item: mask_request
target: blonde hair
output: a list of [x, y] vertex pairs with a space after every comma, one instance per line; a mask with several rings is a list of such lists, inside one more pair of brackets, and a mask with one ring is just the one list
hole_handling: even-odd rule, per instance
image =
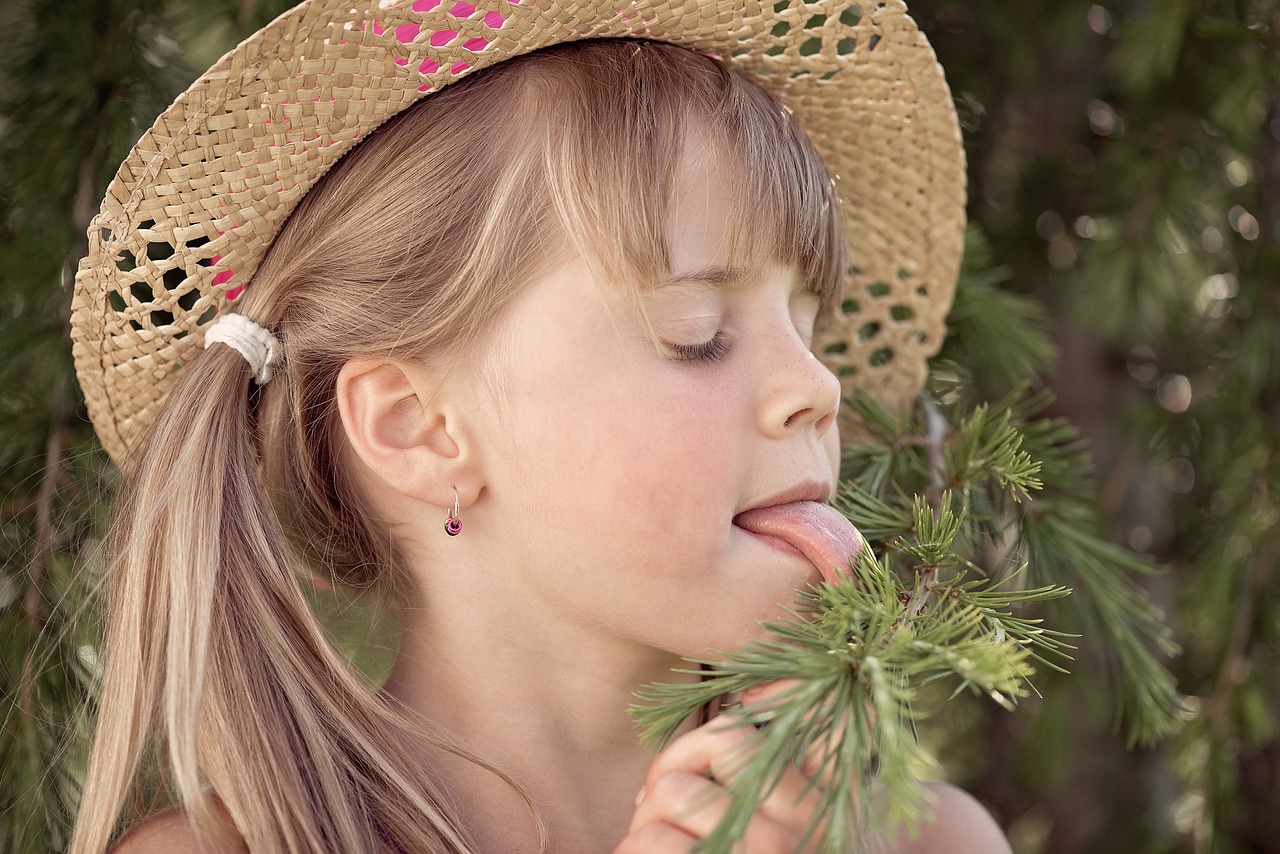
[[335, 378], [344, 362], [362, 354], [452, 364], [477, 343], [513, 293], [568, 250], [587, 254], [613, 278], [637, 289], [667, 272], [666, 218], [690, 124], [697, 124], [731, 170], [740, 233], [751, 237], [736, 248], [798, 265], [806, 286], [830, 303], [844, 269], [834, 185], [803, 131], [774, 98], [718, 61], [668, 44], [616, 40], [573, 43], [513, 59], [446, 88], [384, 125], [331, 171], [295, 210], [237, 308], [279, 334], [287, 353], [282, 372], [262, 389], [250, 385], [245, 361], [228, 347], [214, 347], [187, 366], [132, 462], [111, 543], [107, 635], [97, 729], [72, 850], [81, 854], [105, 848], [140, 789], [139, 768], [153, 750], [165, 757], [161, 789], [214, 834], [227, 817], [252, 851], [472, 851], [440, 785], [422, 773], [398, 737], [414, 726], [335, 650], [303, 596], [298, 572], [323, 571], [344, 584], [389, 589], [405, 582], [388, 532], [360, 510], [365, 503], [342, 464], [343, 435], [334, 404]]

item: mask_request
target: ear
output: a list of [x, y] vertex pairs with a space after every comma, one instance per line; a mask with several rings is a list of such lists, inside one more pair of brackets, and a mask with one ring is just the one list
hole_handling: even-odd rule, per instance
[[474, 444], [461, 413], [474, 407], [455, 407], [447, 386], [423, 366], [371, 358], [358, 358], [348, 361], [339, 371], [335, 390], [341, 420], [349, 446], [374, 478], [401, 495], [439, 507], [452, 507], [455, 493], [464, 505], [473, 503], [482, 485]]

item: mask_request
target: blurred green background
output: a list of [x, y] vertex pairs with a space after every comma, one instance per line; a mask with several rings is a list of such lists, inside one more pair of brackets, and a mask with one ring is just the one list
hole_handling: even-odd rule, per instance
[[[1187, 704], [1180, 732], [1159, 744], [1131, 751], [1114, 725], [1107, 659], [1084, 644], [1069, 677], [1046, 675], [1037, 684], [1044, 696], [1011, 713], [961, 697], [929, 734], [953, 779], [973, 791], [996, 814], [1020, 854], [1280, 851], [1280, 328], [1280, 0], [962, 0], [917, 0], [911, 6], [947, 71], [961, 117], [969, 160], [969, 258], [951, 325], [964, 350], [949, 346], [939, 358], [938, 375], [973, 399], [997, 399], [1028, 372], [1058, 395], [1051, 413], [1072, 419], [1090, 442], [1097, 471], [1099, 513], [1108, 537], [1160, 563], [1164, 572], [1141, 579], [1184, 651], [1168, 662]], [[94, 616], [88, 591], [117, 476], [94, 441], [72, 373], [66, 327], [70, 277], [83, 246], [83, 232], [118, 161], [155, 115], [217, 56], [289, 5], [273, 0], [3, 0], [0, 9], [0, 241], [0, 851], [53, 851], [63, 846], [83, 748], [68, 735], [81, 729], [82, 698], [94, 675]], [[368, 630], [357, 618], [338, 631], [356, 637]]]

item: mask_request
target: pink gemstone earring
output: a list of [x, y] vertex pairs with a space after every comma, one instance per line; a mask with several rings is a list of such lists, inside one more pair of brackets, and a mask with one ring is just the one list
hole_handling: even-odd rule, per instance
[[459, 517], [459, 498], [455, 488], [455, 499], [453, 508], [444, 524], [444, 530], [450, 536], [457, 536], [461, 531], [462, 527], [462, 523]]

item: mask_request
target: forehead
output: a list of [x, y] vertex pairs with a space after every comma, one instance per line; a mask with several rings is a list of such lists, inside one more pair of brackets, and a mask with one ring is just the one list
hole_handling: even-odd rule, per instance
[[669, 263], [668, 274], [647, 285], [654, 290], [700, 286], [721, 289], [736, 289], [750, 286], [760, 280], [767, 265], [779, 261], [772, 241], [756, 239], [752, 234], [754, 217], [742, 215], [744, 206], [760, 204], [763, 200], [746, 198], [740, 177], [725, 165], [731, 160], [707, 137], [705, 129], [695, 124], [685, 138], [670, 196], [664, 233]]
[[697, 270], [727, 267], [733, 244], [733, 234], [735, 202], [732, 183], [721, 164], [722, 158], [716, 155], [703, 134], [691, 133], [686, 139], [676, 172], [671, 197], [666, 231], [671, 273], [678, 275]]

